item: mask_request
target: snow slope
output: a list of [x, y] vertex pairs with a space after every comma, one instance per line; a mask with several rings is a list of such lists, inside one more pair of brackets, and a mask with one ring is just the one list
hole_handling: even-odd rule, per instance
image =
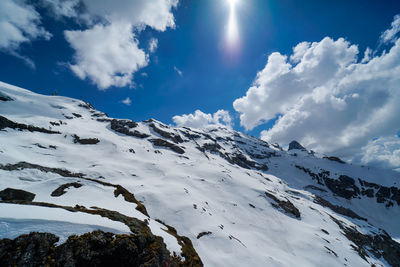
[[[110, 210], [148, 222], [153, 233], [163, 237], [169, 250], [180, 255], [181, 249], [177, 239], [165, 231], [165, 224], [175, 227], [178, 233], [189, 238], [205, 266], [372, 266], [395, 266], [400, 257], [399, 244], [391, 239], [400, 240], [400, 176], [398, 172], [345, 164], [302, 149], [285, 151], [280, 147], [220, 126], [210, 126], [204, 129], [175, 128], [153, 120], [136, 123], [128, 120], [114, 120], [83, 101], [57, 96], [44, 96], [0, 82], [0, 115], [11, 122], [38, 127], [34, 129], [17, 126], [0, 128], [0, 191], [6, 188], [21, 189], [35, 194], [34, 202], [38, 202], [70, 207], [81, 206], [93, 211], [99, 208]], [[12, 204], [3, 201], [0, 205], [0, 238], [9, 238], [38, 229], [37, 225], [43, 225], [41, 230], [58, 234], [64, 241], [70, 234], [101, 229], [118, 233], [130, 232], [126, 225], [95, 214], [68, 211], [59, 208]], [[137, 209], [138, 203], [129, 202], [121, 195], [115, 196], [115, 185], [123, 187], [145, 206], [149, 216]], [[59, 187], [71, 183], [79, 183], [80, 187], [69, 186], [61, 196], [52, 196], [52, 192]], [[44, 133], [44, 129], [58, 133]], [[63, 174], [60, 169], [69, 171]]]

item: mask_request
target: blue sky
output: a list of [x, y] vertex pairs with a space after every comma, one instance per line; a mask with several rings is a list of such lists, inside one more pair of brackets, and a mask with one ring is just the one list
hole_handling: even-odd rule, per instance
[[[270, 129], [275, 124], [277, 114], [285, 115], [285, 111], [273, 110], [267, 112], [270, 116], [263, 114], [253, 123], [242, 120], [242, 127], [239, 115], [249, 113], [243, 108], [233, 108], [233, 102], [245, 96], [254, 81], [258, 72], [264, 69], [271, 53], [276, 52], [291, 57], [293, 47], [304, 41], [311, 42], [320, 42], [325, 37], [330, 37], [335, 41], [343, 37], [350, 45], [358, 45], [358, 62], [364, 57], [364, 51], [369, 47], [377, 57], [385, 48], [380, 35], [390, 28], [395, 16], [400, 13], [400, 1], [376, 1], [372, 0], [354, 1], [345, 0], [332, 1], [310, 0], [306, 1], [284, 0], [238, 0], [235, 6], [239, 31], [240, 46], [236, 52], [228, 52], [225, 43], [230, 7], [227, 0], [179, 0], [153, 0], [154, 3], [168, 3], [169, 7], [162, 15], [172, 14], [175, 22], [175, 26], [168, 25], [167, 19], [163, 27], [144, 19], [145, 30], [137, 30], [136, 22], [130, 22], [133, 27], [134, 37], [139, 43], [138, 47], [148, 55], [147, 64], [134, 71], [131, 86], [101, 88], [89, 78], [81, 79], [67, 64], [76, 64], [74, 57], [76, 50], [66, 38], [64, 31], [87, 30], [98, 24], [108, 25], [100, 19], [92, 19], [90, 24], [77, 14], [82, 11], [82, 4], [77, 0], [64, 1], [60, 0], [22, 1], [6, 0], [35, 10], [40, 20], [35, 23], [53, 36], [47, 41], [43, 33], [25, 42], [21, 41], [12, 47], [2, 46], [0, 57], [3, 66], [0, 70], [0, 80], [15, 85], [40, 93], [49, 94], [56, 90], [60, 95], [83, 99], [113, 117], [130, 118], [137, 121], [154, 118], [168, 124], [173, 124], [172, 116], [192, 113], [198, 109], [207, 114], [211, 114], [222, 109], [228, 111], [232, 117], [235, 129], [257, 136], [272, 137], [272, 132], [267, 135], [261, 131]], [[76, 14], [70, 15], [56, 10], [52, 4], [58, 3], [60, 8], [67, 2], [76, 3]], [[366, 137], [360, 147], [365, 144], [365, 140], [396, 135], [398, 130], [391, 129], [384, 133], [379, 133]], [[110, 19], [91, 6], [91, 0], [83, 0], [91, 14]], [[149, 41], [155, 37], [158, 41], [157, 49], [152, 54], [148, 48]], [[307, 136], [296, 132], [305, 143], [313, 144]], [[28, 58], [35, 63], [35, 68], [30, 67], [21, 57]], [[130, 107], [121, 102], [128, 97], [132, 100]], [[142, 16], [138, 7], [131, 16]], [[342, 150], [321, 148], [322, 150], [339, 152]], [[274, 138], [278, 141], [285, 143], [289, 139]], [[121, 6], [126, 5], [127, 1], [120, 0], [112, 3], [124, 2]], [[390, 49], [392, 45], [387, 45], [386, 51]], [[139, 4], [143, 0], [133, 0]]]

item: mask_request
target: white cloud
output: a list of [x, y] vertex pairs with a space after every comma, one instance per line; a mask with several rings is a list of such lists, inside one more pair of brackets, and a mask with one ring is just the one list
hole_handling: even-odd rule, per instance
[[28, 43], [36, 39], [43, 39], [47, 40], [51, 38], [51, 34], [48, 32], [41, 26], [41, 18], [38, 12], [34, 8], [33, 6], [26, 4], [22, 1], [4, 0], [0, 0], [0, 50], [6, 51], [17, 56], [24, 57], [19, 55], [16, 51], [22, 43]]
[[232, 119], [228, 111], [223, 110], [219, 110], [213, 114], [207, 114], [197, 109], [193, 114], [184, 114], [180, 116], [174, 116], [173, 119], [174, 123], [179, 127], [203, 128], [209, 125], [222, 125], [228, 127], [232, 127]]
[[175, 0], [117, 0], [113, 1], [105, 0], [83, 0], [90, 14], [105, 18], [109, 21], [123, 21], [132, 25], [139, 26], [139, 25], [151, 27], [159, 31], [164, 31], [169, 27], [175, 27], [174, 17], [170, 10], [177, 6], [179, 1]]
[[128, 97], [120, 102], [122, 102], [122, 103], [128, 106], [132, 105], [130, 104], [132, 103], [130, 98]]
[[[113, 1], [103, 0], [83, 0], [89, 19], [95, 25], [91, 28], [84, 31], [65, 31], [65, 37], [75, 51], [74, 59], [74, 63], [70, 65], [71, 70], [81, 79], [89, 79], [101, 89], [106, 89], [112, 86], [120, 87], [132, 85], [133, 74], [143, 67], [147, 66], [149, 57], [144, 50], [138, 47], [139, 42], [135, 36], [134, 32], [139, 31], [146, 27], [150, 27], [159, 31], [164, 31], [169, 27], [174, 28], [175, 24], [172, 9], [177, 6], [179, 0], [117, 0]], [[149, 48], [150, 52], [154, 52], [157, 47], [157, 39], [154, 38]]]
[[175, 72], [176, 71], [178, 75], [183, 76], [183, 72], [175, 66], [174, 67]]
[[54, 15], [59, 18], [64, 17], [73, 18], [79, 16], [77, 8], [80, 6], [80, 0], [41, 0], [41, 5], [45, 7], [46, 8], [50, 8]]
[[350, 159], [361, 151], [373, 138], [392, 135], [400, 129], [400, 39], [393, 40], [391, 49], [376, 56], [377, 52], [373, 53], [368, 49], [363, 61], [358, 61], [359, 52], [356, 45], [352, 45], [343, 39], [333, 40], [327, 37], [319, 42], [310, 43], [304, 42], [295, 47], [289, 61], [287, 56], [276, 53], [271, 54], [264, 69], [258, 73], [255, 82], [248, 90], [245, 96], [236, 100], [233, 105], [236, 111], [240, 113], [241, 125], [247, 129], [251, 129], [278, 116], [277, 120], [271, 129], [262, 132], [261, 136], [264, 140], [272, 142], [287, 143], [294, 139], [299, 141], [308, 148], [324, 153], [328, 153]]
[[65, 37], [72, 47], [76, 52], [74, 58], [75, 63], [70, 65], [71, 70], [81, 79], [89, 78], [101, 89], [106, 89], [111, 86], [121, 87], [131, 85], [134, 72], [148, 64], [146, 53], [138, 47], [138, 42], [133, 33], [132, 29], [132, 25], [123, 23], [113, 23], [105, 26], [98, 24], [92, 28], [84, 31], [65, 31]]
[[151, 40], [150, 38], [149, 44], [149, 48], [148, 48], [150, 53], [154, 53], [158, 47], [158, 39], [154, 38], [152, 38]]
[[362, 151], [359, 156], [361, 158], [357, 160], [364, 164], [369, 165], [377, 165], [382, 166], [388, 168], [400, 168], [400, 138], [396, 135], [392, 136], [384, 137], [368, 142], [368, 144], [362, 148]]
[[381, 41], [385, 43], [389, 42], [393, 42], [396, 40], [396, 36], [400, 31], [400, 15], [396, 15], [394, 18], [394, 20], [391, 25], [391, 28], [385, 31], [381, 36]]

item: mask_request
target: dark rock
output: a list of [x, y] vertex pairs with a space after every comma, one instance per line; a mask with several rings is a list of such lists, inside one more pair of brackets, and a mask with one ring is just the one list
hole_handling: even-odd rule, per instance
[[311, 189], [323, 192], [328, 192], [328, 191], [322, 188], [312, 185], [308, 185], [303, 188], [305, 189]]
[[55, 173], [59, 175], [64, 177], [68, 177], [83, 178], [85, 175], [82, 173], [73, 173], [67, 170], [58, 168], [53, 168], [42, 166], [36, 164], [32, 164], [27, 162], [18, 162], [20, 163], [12, 164], [0, 165], [0, 169], [8, 171], [20, 170], [27, 169], [36, 169], [46, 173], [48, 172]]
[[74, 139], [74, 143], [79, 143], [85, 145], [91, 144], [90, 145], [96, 144], [100, 142], [99, 139], [95, 138], [87, 138], [82, 139], [78, 136], [75, 134], [73, 135]]
[[3, 93], [0, 92], [0, 101], [13, 101], [14, 99], [8, 96]]
[[139, 138], [146, 138], [150, 136], [150, 135], [142, 133], [138, 132], [140, 131], [134, 130], [133, 133], [130, 129], [137, 127], [138, 124], [136, 122], [129, 120], [122, 120], [112, 119], [110, 125], [111, 129], [122, 134]]
[[76, 118], [80, 118], [83, 116], [77, 113], [72, 113], [72, 116], [73, 114]]
[[326, 200], [321, 197], [317, 196], [314, 197], [314, 202], [322, 206], [330, 208], [332, 210], [337, 213], [351, 218], [367, 221], [368, 220], [360, 216], [351, 210], [347, 208], [341, 206], [335, 205]]
[[46, 130], [48, 129], [33, 126], [31, 125], [22, 124], [13, 122], [2, 116], [0, 116], [0, 130], [4, 129], [5, 128], [9, 128], [21, 130], [27, 130], [31, 132], [40, 132], [50, 134], [61, 134], [60, 132], [56, 131]]
[[[183, 266], [180, 260], [170, 255], [163, 242], [162, 238], [144, 234], [136, 235], [127, 235], [107, 233], [100, 231], [96, 231], [79, 236], [70, 236], [67, 241], [59, 246], [54, 245], [59, 239], [55, 235], [47, 233], [32, 233], [28, 235], [22, 235], [13, 240], [6, 239], [0, 240], [0, 265], [3, 266], [138, 266], [161, 267], [169, 266], [172, 267]], [[203, 266], [201, 265], [192, 265], [195, 266]]]
[[372, 232], [371, 234], [364, 234], [360, 232], [353, 226], [349, 227], [343, 222], [337, 219], [332, 216], [330, 216], [332, 220], [336, 223], [343, 232], [347, 239], [354, 243], [355, 245], [351, 245], [354, 250], [358, 253], [360, 257], [368, 263], [367, 257], [372, 253], [372, 257], [379, 258], [383, 257], [390, 266], [400, 266], [400, 244], [395, 241], [383, 230], [377, 233]]
[[69, 187], [79, 188], [83, 185], [82, 184], [75, 182], [71, 183], [64, 184], [60, 186], [55, 190], [51, 193], [51, 196], [56, 197], [60, 196], [66, 193], [66, 191], [64, 190], [71, 188]]
[[0, 191], [0, 198], [3, 200], [7, 201], [16, 200], [31, 201], [35, 198], [35, 194], [34, 194], [30, 192], [18, 189], [9, 188], [3, 189], [5, 190]]
[[147, 140], [153, 144], [153, 145], [161, 147], [165, 147], [169, 148], [175, 152], [179, 154], [184, 154], [185, 152], [182, 148], [165, 140], [161, 139], [149, 139]]
[[306, 151], [306, 150], [301, 144], [294, 140], [291, 142], [290, 142], [288, 150], [290, 151], [291, 150], [295, 149], [302, 150]]
[[339, 158], [334, 156], [325, 156], [322, 158], [337, 162], [343, 164], [345, 164], [345, 162]]
[[149, 125], [153, 130], [155, 132], [161, 136], [170, 140], [177, 144], [182, 143], [183, 141], [183, 140], [179, 134], [169, 133], [171, 132], [164, 131], [158, 128], [154, 123], [150, 123]]
[[[283, 209], [284, 211], [293, 215], [297, 218], [300, 218], [301, 216], [300, 211], [288, 200], [284, 201], [279, 199], [271, 193], [265, 192], [265, 195], [277, 203], [276, 207], [279, 207]], [[274, 203], [273, 206], [275, 206]]]
[[4, 239], [0, 240], [0, 266], [50, 266], [52, 263], [50, 255], [55, 243], [58, 242], [59, 238], [53, 234], [47, 233], [35, 233], [35, 232], [28, 235], [22, 235], [18, 237], [13, 240], [8, 239]]
[[211, 235], [213, 233], [209, 231], [206, 232], [202, 232], [197, 235], [197, 239], [199, 239], [204, 236], [209, 235]]
[[360, 189], [355, 185], [355, 182], [352, 178], [345, 175], [340, 175], [338, 179], [334, 179], [326, 177], [323, 178], [326, 186], [334, 193], [339, 196], [348, 199], [357, 197], [360, 193]]
[[390, 199], [390, 188], [382, 186], [381, 186], [376, 194], [378, 204], [379, 203], [384, 203], [389, 197]]
[[93, 110], [94, 108], [91, 104], [87, 102], [82, 102], [84, 103], [81, 103], [77, 106], [82, 107], [89, 110]]

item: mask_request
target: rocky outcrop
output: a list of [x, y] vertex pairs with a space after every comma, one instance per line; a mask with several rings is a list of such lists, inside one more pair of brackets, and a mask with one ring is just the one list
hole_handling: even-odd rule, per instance
[[345, 164], [345, 162], [339, 158], [334, 156], [324, 156], [323, 158], [328, 160], [337, 162], [343, 164]]
[[326, 177], [324, 177], [324, 181], [326, 186], [334, 193], [339, 196], [347, 199], [356, 198], [360, 193], [360, 189], [355, 185], [355, 181], [351, 177], [344, 175], [340, 175], [338, 179], [334, 179]]
[[6, 201], [15, 201], [13, 200], [22, 201], [31, 201], [35, 198], [35, 194], [34, 194], [30, 192], [18, 189], [11, 188], [7, 188], [1, 191], [0, 192], [0, 196], [1, 200]]
[[351, 210], [347, 208], [341, 206], [335, 205], [324, 199], [318, 196], [314, 196], [314, 202], [322, 206], [330, 208], [332, 210], [337, 213], [351, 218], [367, 221], [368, 220], [360, 216]]
[[143, 234], [135, 235], [117, 235], [100, 231], [95, 231], [79, 236], [70, 236], [66, 242], [58, 246], [54, 244], [60, 239], [53, 234], [47, 233], [31, 233], [28, 235], [22, 235], [13, 240], [6, 239], [0, 240], [0, 265], [3, 266], [151, 266], [156, 267], [175, 266], [179, 266], [183, 263], [179, 259], [170, 255], [161, 237]]
[[52, 198], [53, 197], [57, 197], [62, 195], [66, 193], [66, 191], [65, 190], [71, 187], [78, 188], [79, 188], [83, 185], [82, 184], [75, 182], [71, 183], [64, 184], [60, 186], [51, 193]]
[[12, 121], [7, 119], [6, 117], [0, 116], [0, 130], [7, 128], [9, 128], [19, 130], [27, 130], [31, 132], [38, 132], [50, 134], [61, 134], [60, 132], [56, 131], [49, 130], [44, 128], [37, 127], [35, 126], [18, 123]]
[[[325, 186], [336, 195], [347, 199], [356, 198], [361, 196], [365, 196], [371, 198], [376, 198], [377, 203], [384, 203], [388, 207], [393, 206], [396, 202], [400, 207], [400, 189], [394, 186], [388, 187], [368, 182], [359, 178], [358, 180], [360, 187], [357, 184], [355, 179], [346, 175], [341, 175], [337, 178], [330, 178], [330, 172], [322, 170], [321, 172], [317, 173], [313, 173], [310, 169], [297, 165], [295, 165], [296, 168], [306, 173], [315, 180], [321, 185]], [[316, 189], [307, 185], [306, 190], [307, 188]]]
[[121, 120], [113, 119], [112, 121], [111, 119], [110, 125], [111, 129], [122, 134], [139, 138], [146, 138], [150, 136], [150, 135], [143, 133], [140, 132], [136, 130], [132, 131], [130, 129], [137, 127], [137, 123], [133, 121], [129, 120]]
[[183, 141], [183, 140], [179, 134], [172, 133], [170, 132], [164, 131], [157, 127], [154, 123], [150, 123], [149, 125], [153, 130], [155, 132], [161, 136], [172, 141], [177, 144], [182, 143]]
[[354, 243], [356, 245], [351, 245], [353, 249], [357, 252], [362, 259], [369, 263], [367, 257], [383, 258], [391, 266], [400, 266], [400, 244], [395, 241], [383, 230], [377, 233], [372, 232], [371, 234], [364, 234], [359, 231], [353, 226], [349, 226], [332, 216], [330, 216], [332, 220], [336, 223], [343, 232], [347, 239]]
[[302, 150], [306, 151], [306, 150], [301, 144], [294, 140], [291, 142], [290, 142], [288, 150], [291, 151], [289, 150], [299, 149], [297, 150]]
[[148, 141], [152, 143], [154, 146], [165, 147], [170, 149], [175, 152], [179, 154], [184, 154], [185, 152], [182, 148], [174, 144], [162, 139], [148, 139]]
[[271, 204], [276, 208], [280, 208], [284, 210], [286, 212], [296, 217], [296, 218], [300, 218], [301, 216], [300, 212], [290, 201], [286, 199], [286, 201], [278, 199], [277, 197], [270, 193], [266, 192], [265, 191], [265, 195], [269, 198], [276, 202]]
[[74, 141], [74, 143], [77, 143], [85, 145], [92, 145], [96, 144], [100, 142], [100, 140], [96, 138], [81, 138], [75, 134], [73, 135]]

